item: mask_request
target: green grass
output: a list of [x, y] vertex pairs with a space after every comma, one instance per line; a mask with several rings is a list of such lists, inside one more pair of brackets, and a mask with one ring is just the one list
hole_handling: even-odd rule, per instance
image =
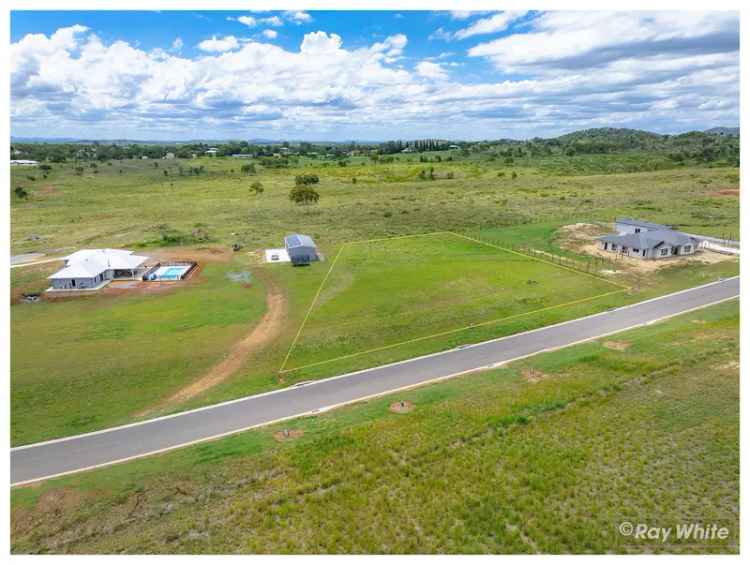
[[84, 432], [131, 421], [136, 413], [157, 403], [172, 392], [187, 384], [220, 359], [231, 343], [246, 333], [265, 311], [265, 289], [256, 279], [249, 289], [229, 280], [225, 273], [242, 268], [236, 263], [206, 264], [197, 279], [189, 285], [163, 293], [135, 296], [95, 296], [65, 301], [17, 304], [11, 308], [12, 444], [19, 444]]
[[[82, 177], [75, 174], [73, 164], [55, 165], [48, 178], [29, 182], [24, 171], [11, 170], [11, 186], [23, 186], [30, 194], [28, 200], [11, 199], [12, 252], [79, 248], [83, 246], [129, 246], [159, 238], [163, 225], [188, 235], [199, 223], [214, 241], [227, 244], [237, 242], [253, 248], [277, 245], [291, 229], [311, 234], [323, 244], [443, 230], [464, 230], [475, 226], [500, 227], [532, 222], [611, 220], [617, 213], [680, 225], [687, 230], [714, 235], [739, 231], [739, 199], [714, 194], [722, 188], [737, 188], [738, 168], [728, 167], [696, 167], [637, 173], [574, 175], [550, 173], [530, 163], [513, 166], [467, 160], [428, 164], [403, 160], [381, 165], [366, 162], [340, 167], [315, 160], [287, 169], [265, 169], [258, 165], [258, 175], [242, 175], [235, 159], [202, 159], [195, 161], [163, 161], [154, 169], [151, 161], [126, 161], [100, 166], [96, 175], [88, 168]], [[296, 173], [319, 174], [320, 205], [310, 210], [296, 208], [287, 200]], [[421, 182], [417, 175], [426, 166], [434, 166], [439, 176], [453, 171], [455, 178]], [[199, 176], [179, 176], [179, 167], [203, 164], [207, 172]], [[257, 197], [249, 187], [259, 180], [266, 190]], [[30, 239], [31, 234], [41, 236], [40, 242]], [[611, 162], [617, 156], [602, 156]], [[509, 178], [514, 169], [519, 178]]]
[[624, 288], [609, 281], [560, 267], [553, 264], [448, 233], [436, 233], [430, 235], [351, 243], [343, 246], [337, 256], [303, 327], [285, 368], [292, 369], [395, 346], [403, 342], [461, 330], [467, 326], [520, 316], [613, 292], [621, 292]]
[[[279, 379], [278, 371], [337, 250], [348, 241], [449, 230], [577, 258], [556, 244], [556, 229], [570, 222], [608, 220], [619, 214], [678, 224], [692, 232], [719, 235], [737, 233], [739, 222], [738, 199], [715, 194], [719, 189], [737, 187], [737, 167], [698, 167], [625, 174], [556, 174], [539, 161], [514, 164], [455, 156], [454, 162], [419, 163], [415, 156], [375, 165], [365, 158], [355, 159], [346, 167], [320, 160], [303, 159], [298, 167], [267, 169], [258, 164], [258, 175], [241, 175], [239, 162], [230, 158], [183, 161], [114, 161], [76, 176], [73, 164], [55, 165], [47, 179], [28, 180], [25, 172], [13, 168], [11, 186], [23, 185], [30, 195], [27, 200], [11, 199], [12, 252], [43, 251], [55, 257], [82, 247], [117, 247], [138, 249], [147, 255], [151, 247], [164, 245], [163, 235], [191, 242], [197, 229], [217, 247], [240, 243], [245, 251], [279, 246], [285, 233], [300, 231], [314, 236], [328, 260], [302, 270], [284, 265], [260, 265], [255, 268], [287, 294], [288, 312], [278, 339], [255, 355], [231, 378], [185, 403], [165, 407], [158, 415], [286, 386], [297, 381], [324, 377], [539, 327], [739, 273], [738, 262], [677, 268], [638, 278], [620, 272], [611, 279], [636, 289], [563, 308], [549, 310], [288, 373]], [[248, 309], [238, 308], [247, 294], [218, 271], [205, 288], [193, 288], [168, 296], [78, 300], [65, 303], [15, 304], [11, 307], [13, 443], [22, 443], [133, 421], [133, 414], [184, 386], [222, 356], [262, 312], [260, 287], [251, 290]], [[492, 319], [495, 313], [527, 311], [532, 305], [505, 300], [498, 306], [462, 294], [492, 287], [489, 247], [483, 260], [462, 265], [475, 279], [461, 281], [445, 261], [430, 281], [434, 300], [448, 300], [449, 310], [430, 309], [428, 297], [419, 295], [420, 270], [409, 264], [400, 274], [381, 265], [398, 282], [399, 293], [372, 269], [362, 273], [374, 286], [359, 296], [347, 291], [335, 296], [336, 307], [358, 308], [368, 293], [373, 294], [378, 310], [371, 321], [353, 315], [350, 326], [328, 336], [317, 322], [342, 320], [342, 313], [320, 311], [313, 316], [292, 361], [325, 360], [372, 345], [381, 346], [424, 335], [433, 327], [451, 329], [461, 324]], [[556, 271], [555, 277], [537, 277], [540, 295], [527, 297], [533, 301], [561, 301], [564, 295], [587, 295], [571, 282], [586, 279]], [[319, 174], [320, 205], [309, 208], [294, 207], [287, 197], [296, 173]], [[42, 290], [56, 265], [12, 269], [12, 296]], [[199, 176], [179, 176], [179, 168], [202, 164], [207, 171]], [[433, 165], [440, 181], [419, 180], [419, 171]], [[617, 155], [592, 158], [610, 170]], [[249, 185], [260, 180], [266, 190], [256, 197]], [[440, 289], [441, 280], [454, 284], [459, 292]], [[152, 324], [153, 317], [165, 317], [164, 330]], [[630, 171], [634, 155], [621, 156]], [[311, 351], [316, 342], [326, 350]], [[560, 280], [560, 289], [547, 286]]]
[[[64, 553], [301, 553], [324, 552], [385, 553], [474, 553], [737, 552], [739, 519], [739, 308], [733, 301], [607, 338], [630, 345], [625, 351], [611, 350], [600, 340], [529, 358], [502, 369], [482, 372], [284, 424], [288, 428], [305, 430], [302, 437], [279, 444], [271, 435], [282, 426], [260, 429], [158, 456], [12, 490], [12, 551]], [[718, 521], [732, 532], [729, 542], [696, 548], [677, 544], [640, 546], [617, 535], [616, 526], [624, 520], [666, 525], [683, 520]], [[409, 415], [388, 412], [389, 404], [402, 398], [416, 404]], [[525, 368], [541, 372], [542, 378], [534, 384], [522, 378]]]

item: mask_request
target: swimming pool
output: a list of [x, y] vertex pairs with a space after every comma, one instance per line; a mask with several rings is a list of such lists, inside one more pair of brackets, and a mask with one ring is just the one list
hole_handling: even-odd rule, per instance
[[162, 266], [148, 276], [148, 280], [180, 280], [183, 276], [191, 267], [191, 265], [178, 265], [174, 266]]

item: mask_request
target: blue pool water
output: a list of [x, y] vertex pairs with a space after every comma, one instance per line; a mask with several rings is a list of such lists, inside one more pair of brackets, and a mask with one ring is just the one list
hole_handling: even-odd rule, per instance
[[179, 265], [181, 266], [166, 266], [158, 268], [149, 278], [152, 280], [179, 280], [187, 270], [191, 267], [186, 265], [185, 266]]

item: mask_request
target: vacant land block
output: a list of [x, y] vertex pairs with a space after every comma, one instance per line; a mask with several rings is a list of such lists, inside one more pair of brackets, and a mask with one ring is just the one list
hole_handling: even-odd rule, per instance
[[457, 234], [441, 232], [419, 236], [357, 242], [344, 245], [335, 258], [293, 346], [283, 370], [290, 370], [397, 346], [404, 343], [462, 331], [467, 328], [522, 316], [552, 308], [560, 308], [625, 290], [624, 286]]

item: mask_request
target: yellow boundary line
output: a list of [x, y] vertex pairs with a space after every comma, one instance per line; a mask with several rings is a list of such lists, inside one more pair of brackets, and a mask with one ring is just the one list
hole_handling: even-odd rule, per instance
[[280, 373], [285, 372], [284, 369], [292, 352], [313, 309], [321, 293], [323, 288], [343, 250], [350, 243], [344, 243], [340, 247], [325, 276], [321, 282], [315, 295], [297, 332], [289, 348], [279, 371]]
[[343, 243], [339, 249], [328, 271], [322, 281], [294, 338], [290, 346], [278, 372], [283, 373], [292, 371], [297, 369], [285, 369], [286, 365], [308, 319], [321, 293], [323, 288], [344, 248], [350, 245], [357, 244], [378, 242], [383, 241], [418, 237], [422, 237], [452, 233], [444, 231], [439, 231], [435, 232], [430, 232], [422, 234], [415, 234], [365, 240], [357, 240]]
[[[347, 242], [341, 245], [328, 271], [323, 279], [303, 320], [278, 372], [282, 374], [300, 370], [394, 348], [408, 344], [444, 336], [529, 315], [535, 314], [556, 308], [560, 308], [594, 300], [629, 290], [627, 286], [603, 278], [593, 274], [581, 271], [540, 258], [467, 236], [451, 231], [439, 231], [422, 234], [416, 234]], [[523, 257], [528, 259], [537, 261], [578, 274], [587, 275], [599, 281], [607, 283], [621, 288], [617, 290], [565, 303], [469, 325], [459, 328], [445, 331], [363, 351], [353, 353], [318, 362], [287, 369], [285, 367], [313, 309], [316, 304], [324, 286], [341, 254], [345, 247], [351, 245], [418, 237], [426, 237], [436, 235], [450, 235], [461, 238]]]
[[403, 345], [431, 339], [465, 331], [530, 315], [539, 313], [553, 309], [566, 307], [585, 302], [588, 302], [614, 294], [625, 292], [628, 288], [622, 288], [613, 291], [561, 304], [546, 307], [531, 311], [468, 325], [466, 326], [408, 340], [389, 345], [353, 353], [322, 361], [317, 362], [289, 369], [280, 370], [280, 373], [287, 373], [347, 359], [398, 347]]

